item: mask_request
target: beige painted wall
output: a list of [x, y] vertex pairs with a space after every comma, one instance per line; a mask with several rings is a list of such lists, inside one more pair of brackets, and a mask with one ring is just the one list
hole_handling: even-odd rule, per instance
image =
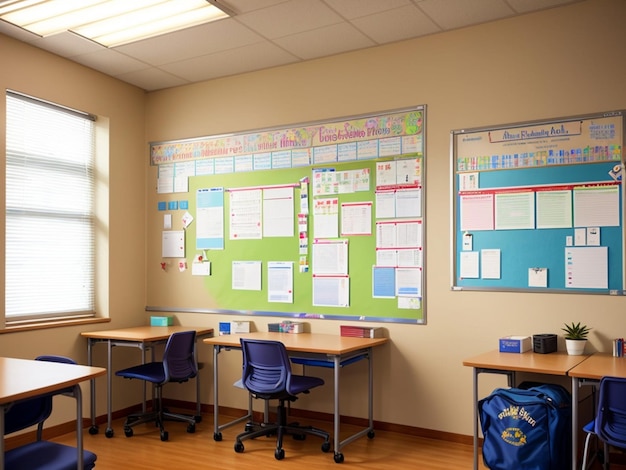
[[[108, 239], [108, 256], [100, 250], [97, 254], [99, 262], [104, 263], [104, 278], [100, 277], [96, 280], [103, 293], [98, 299], [98, 314], [112, 317], [109, 323], [0, 334], [0, 355], [27, 358], [32, 358], [41, 354], [59, 354], [69, 356], [82, 363], [87, 363], [86, 340], [80, 337], [80, 332], [142, 324], [145, 320], [145, 217], [147, 146], [144, 139], [145, 111], [145, 93], [139, 89], [87, 68], [7, 37], [0, 35], [0, 88], [3, 92], [0, 101], [0, 180], [4, 189], [5, 167], [5, 108], [4, 89], [10, 89], [94, 114], [101, 118], [99, 122], [108, 122], [110, 137], [104, 144], [109, 146], [109, 162], [100, 175], [96, 184], [109, 195], [97, 202], [99, 209], [104, 215], [97, 227], [100, 236]], [[67, 414], [54, 414], [55, 421], [64, 422], [74, 418], [75, 410], [70, 400], [59, 399], [60, 406], [67, 404]], [[98, 415], [107, 412], [103, 380], [98, 380]], [[0, 265], [4, 265], [4, 214], [0, 218]], [[105, 365], [105, 347], [96, 350], [96, 363]], [[4, 269], [0, 269], [0, 298], [4, 306]], [[126, 406], [136, 402], [136, 395], [119, 399]], [[89, 395], [85, 386], [85, 416], [88, 416]], [[5, 195], [3, 189], [0, 193], [0, 208], [5, 207]], [[141, 358], [137, 353], [134, 360]], [[35, 296], [37, 286], [33, 286]]]
[[[173, 269], [160, 271], [161, 216], [156, 210], [156, 169], [148, 166], [148, 142], [195, 137], [314, 121], [427, 104], [427, 326], [385, 325], [392, 342], [375, 353], [375, 420], [467, 435], [472, 433], [471, 370], [461, 366], [464, 358], [496, 347], [499, 335], [557, 332], [564, 321], [583, 321], [592, 326], [591, 349], [610, 351], [610, 337], [626, 335], [622, 310], [625, 299], [586, 295], [450, 292], [450, 130], [626, 108], [626, 65], [624, 58], [626, 3], [621, 0], [589, 0], [566, 7], [358, 52], [148, 94], [106, 76], [0, 35], [0, 85], [103, 116], [110, 120], [109, 277], [109, 324], [0, 335], [0, 354], [28, 358], [43, 353], [68, 354], [85, 363], [87, 352], [79, 331], [139, 325], [148, 321], [145, 305], [169, 307], [174, 297], [177, 307], [210, 308], [210, 301], [199, 280]], [[365, 417], [364, 363], [343, 370], [341, 413]], [[225, 405], [245, 408], [246, 396], [231, 387], [240, 366], [238, 354], [223, 354], [221, 399]], [[203, 363], [202, 401], [213, 404], [211, 350], [200, 346], [200, 358]], [[119, 409], [137, 402], [138, 388], [115, 379], [113, 409]], [[298, 406], [332, 412], [330, 386], [299, 400]], [[217, 315], [177, 313], [177, 323], [218, 327], [218, 322], [233, 318]], [[311, 331], [338, 334], [339, 321], [311, 321]], [[115, 350], [113, 367], [136, 360], [138, 353]], [[4, 152], [4, 100], [0, 100], [0, 156]], [[174, 386], [169, 394], [193, 401], [192, 390]], [[98, 415], [105, 414], [103, 381], [99, 381]], [[500, 380], [485, 380], [481, 392], [488, 393]], [[259, 330], [275, 318], [253, 317]], [[104, 351], [97, 351], [96, 362], [104, 364]], [[0, 216], [0, 233], [4, 233], [4, 218]], [[3, 271], [0, 275], [0, 290], [4, 287]], [[0, 164], [0, 179], [4, 177], [4, 166]], [[319, 373], [333, 383], [325, 370]]]
[[[427, 213], [426, 290], [428, 324], [424, 326], [386, 325], [392, 343], [375, 353], [376, 395], [374, 413], [377, 420], [467, 435], [472, 434], [471, 370], [462, 366], [463, 358], [497, 347], [497, 338], [508, 334], [559, 333], [563, 321], [583, 321], [592, 326], [591, 349], [610, 350], [610, 337], [626, 334], [624, 315], [625, 298], [586, 295], [450, 292], [450, 130], [626, 108], [625, 72], [626, 2], [619, 0], [591, 0], [561, 8], [377, 48], [148, 94], [146, 118], [147, 141], [187, 138], [293, 124], [427, 104]], [[162, 273], [158, 265], [161, 216], [155, 211], [157, 197], [151, 187], [148, 193], [148, 305], [170, 307], [173, 291], [179, 308], [210, 308], [210, 300], [199, 279], [173, 271]], [[365, 395], [357, 366], [342, 383], [344, 394], [341, 413], [365, 417]], [[331, 411], [330, 395], [317, 390], [297, 405]], [[225, 405], [245, 407], [245, 397], [232, 391], [232, 381], [225, 379], [222, 395]], [[197, 314], [178, 314], [179, 319], [191, 323], [207, 322], [215, 326], [229, 317]], [[337, 333], [340, 321], [311, 321], [312, 332]], [[252, 318], [259, 330], [272, 318]], [[498, 380], [485, 380], [484, 393], [488, 393]], [[148, 180], [154, 181], [156, 170], [151, 168]], [[235, 380], [238, 358], [232, 360]], [[219, 373], [228, 375], [223, 366]]]

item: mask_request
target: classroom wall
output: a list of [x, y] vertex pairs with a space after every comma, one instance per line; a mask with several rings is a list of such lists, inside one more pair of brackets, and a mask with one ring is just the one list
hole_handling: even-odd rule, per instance
[[[109, 124], [109, 139], [99, 142], [100, 147], [108, 148], [109, 160], [100, 173], [97, 181], [99, 198], [97, 202], [100, 217], [97, 229], [98, 237], [105, 240], [109, 250], [99, 249], [97, 253], [99, 275], [96, 282], [101, 293], [97, 300], [98, 314], [111, 319], [109, 323], [59, 327], [33, 331], [7, 332], [0, 333], [0, 355], [24, 358], [33, 358], [41, 354], [58, 354], [70, 356], [82, 364], [87, 362], [87, 341], [81, 337], [79, 332], [138, 325], [145, 321], [145, 219], [146, 179], [145, 166], [148, 159], [148, 148], [144, 138], [145, 110], [145, 95], [144, 91], [95, 71], [5, 36], [0, 35], [0, 156], [0, 180], [3, 189], [5, 176], [5, 147], [6, 109], [4, 90], [10, 89], [100, 116], [97, 126]], [[0, 266], [4, 265], [5, 189], [0, 192]], [[66, 413], [55, 413], [53, 417], [56, 422], [65, 422], [75, 419], [75, 407], [71, 400], [59, 399], [59, 406], [68, 408]], [[98, 380], [98, 414], [104, 414], [106, 410], [105, 380]], [[0, 302], [4, 305], [5, 271], [0, 269]], [[96, 362], [100, 365], [106, 364], [105, 347], [96, 350]], [[89, 389], [85, 385], [83, 395], [85, 400], [84, 415], [88, 417]], [[136, 398], [130, 396], [125, 403], [136, 403]], [[38, 286], [32, 286], [34, 296]], [[133, 360], [139, 361], [138, 353]]]
[[[426, 257], [427, 326], [385, 324], [391, 342], [375, 352], [375, 392], [374, 415], [376, 420], [466, 436], [472, 433], [471, 370], [462, 366], [462, 359], [497, 347], [497, 337], [510, 334], [559, 333], [562, 322], [583, 321], [593, 328], [589, 346], [591, 350], [610, 351], [610, 338], [626, 334], [622, 317], [624, 298], [586, 295], [450, 292], [450, 130], [626, 108], [625, 66], [624, 58], [626, 3], [621, 0], [587, 0], [570, 6], [353, 53], [146, 94], [136, 88], [0, 34], [0, 85], [106, 117], [110, 121], [109, 220], [103, 229], [109, 236], [108, 312], [111, 323], [0, 334], [0, 354], [28, 358], [44, 353], [66, 354], [86, 362], [86, 342], [78, 335], [83, 331], [147, 324], [150, 313], [144, 311], [145, 306], [210, 308], [210, 302], [198, 279], [174, 269], [161, 270], [160, 239], [162, 216], [156, 210], [156, 168], [149, 166], [147, 143], [266, 128], [427, 104]], [[365, 364], [360, 363], [343, 370], [341, 414], [366, 417]], [[231, 385], [240, 369], [240, 358], [235, 353], [224, 353], [220, 398], [225, 406], [246, 408], [246, 396]], [[212, 357], [210, 349], [200, 345], [203, 403], [212, 404]], [[298, 401], [298, 407], [332, 412], [332, 387], [325, 387]], [[118, 410], [137, 402], [139, 388], [115, 378], [113, 409]], [[218, 326], [219, 321], [235, 319], [229, 316], [175, 312], [177, 324]], [[339, 321], [310, 320], [311, 332], [338, 334]], [[114, 369], [139, 358], [136, 352], [115, 350]], [[4, 158], [5, 103], [0, 99], [0, 158]], [[167, 393], [193, 402], [194, 390], [173, 386]], [[105, 414], [104, 380], [98, 381], [97, 415]], [[273, 318], [253, 317], [255, 326], [262, 331]], [[484, 379], [481, 392], [487, 394], [500, 380]], [[104, 347], [96, 352], [96, 363], [105, 364]], [[4, 261], [4, 239], [0, 241], [0, 261]], [[0, 289], [4, 289], [4, 272], [0, 269]], [[0, 217], [0, 233], [4, 233], [4, 217]], [[74, 419], [71, 407], [64, 421]], [[323, 371], [319, 372], [332, 384], [332, 378]], [[4, 179], [4, 165], [0, 165], [0, 179]]]
[[[164, 141], [273, 127], [427, 104], [426, 197], [426, 326], [384, 324], [392, 342], [375, 353], [375, 394], [374, 415], [376, 420], [463, 435], [472, 435], [472, 370], [462, 366], [462, 359], [497, 347], [499, 336], [514, 334], [559, 333], [563, 322], [583, 321], [593, 328], [588, 349], [610, 351], [610, 338], [626, 334], [623, 318], [624, 298], [591, 295], [531, 294], [508, 292], [450, 292], [451, 245], [450, 240], [450, 130], [621, 109], [626, 108], [625, 61], [626, 31], [621, 24], [626, 16], [626, 2], [619, 0], [590, 0], [563, 7], [404, 42], [302, 63], [147, 94], [146, 133], [147, 141]], [[162, 214], [155, 211], [159, 198], [155, 192], [156, 168], [149, 168], [147, 253], [148, 305], [161, 307], [212, 308], [201, 279], [172, 269], [165, 273], [159, 268]], [[364, 369], [344, 369], [342, 414], [366, 417], [364, 383], [357, 380]], [[245, 395], [231, 390], [240, 357], [221, 359], [231, 363], [232, 376], [222, 381], [221, 404], [245, 408]], [[331, 395], [318, 391], [298, 401], [298, 406], [331, 412]], [[214, 325], [232, 318], [219, 315], [177, 313], [178, 321]], [[312, 332], [338, 334], [340, 321], [309, 321]], [[487, 394], [502, 379], [481, 378], [481, 392]], [[264, 331], [271, 317], [252, 317], [256, 327]], [[212, 359], [208, 351], [201, 351], [209, 372]], [[228, 375], [228, 368], [220, 365], [220, 376]], [[564, 349], [563, 337], [559, 338], [559, 349]], [[213, 393], [207, 388], [210, 403]]]

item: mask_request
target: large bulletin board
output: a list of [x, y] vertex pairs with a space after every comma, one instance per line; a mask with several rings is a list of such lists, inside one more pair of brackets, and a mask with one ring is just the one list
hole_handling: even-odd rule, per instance
[[453, 176], [452, 290], [502, 290], [542, 292], [589, 293], [624, 295], [624, 219], [623, 158], [624, 118], [622, 110], [612, 112], [474, 129], [456, 130], [451, 133], [451, 152]]
[[245, 133], [151, 144], [151, 164], [158, 166], [158, 190], [166, 200], [169, 193], [180, 193], [175, 199], [185, 198], [188, 224], [182, 233], [163, 231], [164, 255], [175, 257], [178, 244], [185, 247], [178, 255], [190, 268], [182, 275], [203, 275], [203, 286], [216, 308], [205, 313], [261, 315], [296, 318], [354, 319], [381, 322], [425, 323], [425, 228], [424, 224], [425, 126], [425, 105], [414, 108], [275, 129], [266, 129]]

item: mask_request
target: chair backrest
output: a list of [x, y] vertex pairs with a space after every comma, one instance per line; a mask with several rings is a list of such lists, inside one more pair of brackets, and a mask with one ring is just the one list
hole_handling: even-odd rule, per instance
[[163, 363], [166, 379], [166, 381], [183, 382], [195, 377], [198, 372], [196, 353], [196, 330], [190, 330], [181, 332], [173, 333], [168, 340], [163, 355]]
[[[9, 434], [36, 425], [42, 425], [45, 420], [49, 417], [52, 411], [52, 400], [53, 396], [67, 392], [70, 389], [65, 389], [41, 395], [15, 403], [5, 414], [5, 434]], [[35, 360], [54, 362], [60, 362], [70, 364], [76, 364], [76, 362], [69, 358], [61, 356], [39, 356]], [[38, 433], [38, 439], [41, 439], [41, 430]]]
[[626, 448], [626, 379], [614, 377], [603, 377], [600, 383], [598, 403], [598, 410], [595, 422], [595, 431], [601, 440], [611, 445], [621, 448]]
[[291, 379], [291, 367], [289, 358], [284, 344], [278, 341], [245, 339], [240, 339], [243, 355], [243, 364], [242, 381], [244, 386], [253, 393], [266, 395], [288, 393]]

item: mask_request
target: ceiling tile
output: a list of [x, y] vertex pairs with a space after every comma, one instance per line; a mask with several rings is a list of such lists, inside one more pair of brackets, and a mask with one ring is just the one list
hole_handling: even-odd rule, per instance
[[69, 57], [94, 52], [105, 49], [104, 47], [83, 37], [70, 32], [64, 32], [46, 38], [40, 42], [34, 42], [33, 44], [43, 48], [58, 55]]
[[[380, 13], [371, 15], [353, 20], [353, 24], [357, 27], [365, 34], [379, 44], [383, 44], [415, 37], [436, 33], [442, 30], [427, 17], [427, 16], [414, 6], [407, 6]], [[394, 24], [393, 28], [388, 27], [389, 24]]]
[[267, 68], [296, 62], [297, 58], [276, 46], [269, 43], [260, 43], [240, 48], [216, 53], [162, 66], [161, 69], [194, 82]]
[[473, 24], [478, 24], [511, 16], [515, 13], [503, 0], [424, 0], [418, 4], [420, 8], [441, 27], [447, 30], [464, 27]]
[[260, 42], [264, 40], [261, 36], [255, 33], [245, 26], [231, 19], [214, 22], [146, 40], [117, 47], [116, 50], [150, 64], [159, 65], [178, 61]]
[[31, 43], [41, 38], [36, 35], [4, 21], [0, 19], [0, 33], [5, 34], [26, 43]]
[[358, 18], [409, 5], [411, 5], [411, 0], [387, 0], [383, 1], [377, 0], [323, 0], [332, 8], [345, 18], [350, 20]]
[[288, 36], [283, 38], [277, 39], [274, 42], [298, 57], [305, 60], [332, 55], [352, 50], [375, 46], [375, 43], [352, 26], [345, 24], [338, 24], [314, 30]]
[[153, 91], [161, 89], [184, 85], [189, 83], [189, 82], [181, 78], [156, 68], [150, 68], [119, 75], [115, 77], [129, 83], [148, 91]]
[[240, 14], [269, 7], [280, 3], [284, 3], [290, 0], [229, 0], [225, 1], [220, 1], [220, 3], [227, 5], [230, 9], [235, 11], [236, 13]]
[[72, 60], [89, 67], [109, 74], [115, 76], [148, 68], [148, 64], [142, 62], [110, 49], [102, 48], [95, 52], [72, 57]]
[[303, 0], [291, 0], [270, 7], [237, 16], [237, 20], [258, 32], [266, 38], [273, 39], [334, 24], [340, 23], [343, 19], [327, 6], [319, 1]]
[[[519, 13], [523, 13], [545, 9], [554, 7], [569, 3], [572, 3], [572, 0], [507, 0], [507, 3]], [[583, 1], [581, 0], [574, 0], [577, 1]]]
[[580, 2], [585, 0], [218, 0], [237, 13], [234, 17], [217, 21], [142, 41], [109, 49], [70, 33], [64, 33], [43, 38], [0, 20], [0, 41], [6, 35], [95, 69], [148, 90], [153, 90], [267, 68], [374, 46], [487, 22], [539, 10]]

